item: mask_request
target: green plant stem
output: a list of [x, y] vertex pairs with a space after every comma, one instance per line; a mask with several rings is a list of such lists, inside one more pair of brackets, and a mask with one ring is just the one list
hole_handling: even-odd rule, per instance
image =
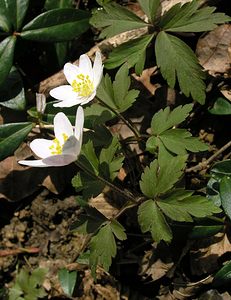
[[103, 101], [98, 98], [97, 97], [98, 102], [110, 110], [119, 118], [123, 121], [126, 125], [134, 134], [139, 141], [141, 138], [140, 134], [136, 127], [134, 125], [129, 119], [125, 119], [122, 114], [121, 114], [109, 105], [107, 104]]
[[77, 166], [87, 174], [93, 178], [95, 178], [97, 179], [103, 183], [107, 186], [109, 187], [114, 191], [130, 201], [131, 202], [136, 203], [135, 198], [132, 194], [129, 193], [124, 191], [113, 184], [104, 178], [98, 175], [97, 175], [93, 172], [85, 167], [82, 163], [77, 160], [75, 163]]

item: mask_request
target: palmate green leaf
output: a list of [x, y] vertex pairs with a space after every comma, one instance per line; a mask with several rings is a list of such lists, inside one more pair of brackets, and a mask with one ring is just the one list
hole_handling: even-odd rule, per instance
[[64, 293], [70, 297], [72, 296], [75, 286], [77, 278], [77, 272], [76, 270], [72, 271], [70, 271], [65, 268], [64, 268], [60, 270], [59, 269], [58, 276], [59, 280], [61, 284], [62, 290], [63, 288]]
[[120, 144], [116, 136], [114, 136], [111, 143], [107, 148], [103, 148], [101, 152], [99, 157], [100, 167], [99, 166], [100, 171], [100, 175], [106, 178], [110, 178], [113, 181], [117, 175], [122, 165], [124, 158], [124, 156], [120, 154], [121, 155], [116, 156], [116, 154], [120, 148]]
[[145, 196], [153, 199], [157, 196], [166, 192], [170, 190], [177, 181], [179, 180], [183, 173], [183, 170], [185, 167], [187, 155], [173, 157], [166, 159], [160, 157], [165, 154], [161, 151], [159, 153], [158, 160], [154, 160], [149, 167], [146, 167], [141, 177], [140, 186], [141, 190]]
[[212, 30], [217, 27], [217, 24], [221, 24], [227, 22], [231, 20], [231, 18], [223, 13], [213, 13], [217, 9], [214, 7], [207, 7], [199, 8], [200, 2], [196, 0], [191, 1], [182, 5], [179, 3], [174, 6], [168, 11], [164, 14], [159, 23], [159, 25], [162, 29], [166, 31], [179, 32], [199, 32], [208, 31]]
[[154, 241], [159, 242], [162, 240], [168, 242], [170, 242], [172, 238], [172, 232], [164, 216], [157, 206], [154, 200], [147, 200], [139, 206], [138, 213], [138, 221], [141, 227], [141, 229], [143, 233], [148, 232], [150, 232]]
[[125, 237], [123, 231], [123, 227], [116, 222], [111, 225], [111, 222], [109, 222], [101, 228], [96, 235], [92, 237], [90, 244], [90, 260], [91, 270], [94, 277], [95, 274], [97, 265], [101, 265], [107, 272], [112, 262], [112, 257], [113, 259], [116, 255], [116, 243], [114, 235], [114, 231], [116, 236], [116, 237], [123, 240]]
[[108, 69], [112, 69], [117, 67], [126, 62], [127, 63], [129, 68], [133, 67], [135, 64], [135, 70], [137, 74], [140, 74], [143, 70], [146, 57], [146, 49], [152, 40], [153, 39], [153, 35], [151, 33], [150, 35], [146, 35], [122, 44], [115, 48], [110, 52], [109, 57], [106, 61], [104, 66]]
[[90, 22], [94, 27], [99, 28], [103, 28], [99, 38], [108, 38], [118, 34], [122, 32], [145, 27], [149, 24], [146, 23], [136, 15], [127, 9], [116, 3], [112, 2], [113, 3], [103, 4], [103, 10], [96, 10], [91, 18]]
[[27, 122], [23, 123], [19, 123], [9, 124], [0, 125], [0, 160], [1, 160], [8, 156], [12, 154], [23, 141], [32, 129], [33, 126], [31, 122]]
[[103, 78], [100, 85], [97, 90], [97, 96], [102, 102], [116, 110], [122, 112], [126, 110], [131, 107], [133, 103], [139, 95], [139, 91], [134, 89], [130, 90], [129, 89], [131, 82], [130, 76], [128, 74], [128, 69], [127, 64], [124, 64], [118, 71], [112, 84], [111, 77], [107, 74]]
[[222, 97], [218, 97], [220, 98], [217, 98], [212, 108], [208, 110], [211, 114], [218, 115], [231, 115], [231, 102], [226, 99]]
[[18, 31], [21, 27], [26, 13], [29, 5], [29, 0], [6, 0], [6, 5], [9, 17], [14, 27], [14, 30]]
[[70, 40], [79, 36], [89, 28], [89, 13], [85, 11], [69, 8], [58, 8], [45, 12], [38, 16], [23, 27], [20, 35], [24, 39], [47, 42], [58, 42]]
[[6, 8], [6, 4], [5, 0], [0, 0], [0, 33], [1, 31], [8, 32], [9, 32], [11, 28], [12, 25], [9, 18], [7, 9]]
[[163, 31], [161, 31], [157, 36], [155, 45], [155, 49], [157, 64], [160, 68], [161, 72], [163, 76], [167, 81], [170, 87], [174, 87], [176, 82], [176, 78], [178, 79], [179, 85], [182, 92], [188, 97], [191, 95], [193, 99], [203, 105], [205, 101], [205, 84], [203, 80], [205, 78], [205, 74], [203, 73], [202, 68], [199, 64], [196, 56], [189, 46], [182, 41], [178, 38]]
[[116, 237], [120, 240], [121, 240], [121, 241], [126, 239], [127, 237], [126, 233], [125, 232], [125, 228], [116, 220], [112, 220], [110, 224], [111, 228], [111, 229]]
[[6, 79], [11, 69], [13, 62], [14, 50], [16, 41], [16, 37], [12, 35], [4, 39], [0, 44], [0, 87], [2, 84]]
[[160, 134], [168, 129], [172, 128], [174, 126], [178, 125], [184, 121], [185, 121], [192, 109], [193, 105], [194, 104], [187, 104], [185, 105], [176, 107], [174, 110], [170, 111], [170, 107], [169, 106], [164, 109], [165, 110], [162, 109], [155, 113], [153, 117], [151, 122], [151, 126], [152, 134], [156, 135], [160, 135]]
[[163, 200], [157, 201], [157, 204], [164, 214], [168, 216], [172, 220], [180, 222], [184, 221], [187, 222], [192, 222], [193, 220], [191, 216], [198, 217], [196, 218], [201, 218], [212, 215], [213, 213], [217, 213], [221, 212], [220, 208], [214, 205], [212, 201], [205, 197], [196, 195], [187, 197], [187, 196], [182, 199], [179, 199], [176, 194], [176, 197], [170, 196], [170, 198], [166, 198]]
[[142, 9], [147, 16], [149, 20], [153, 23], [154, 22], [157, 11], [160, 5], [160, 0], [138, 0], [139, 3]]
[[24, 110], [26, 105], [25, 95], [22, 78], [21, 78], [20, 74], [15, 67], [12, 67], [10, 73], [1, 88], [0, 86], [0, 105], [7, 107], [11, 109], [20, 110]]
[[230, 202], [231, 196], [231, 177], [227, 176], [224, 176], [220, 182], [220, 191], [221, 203], [224, 210], [227, 216], [231, 219], [231, 200]]
[[167, 149], [172, 152], [178, 155], [183, 155], [187, 153], [186, 149], [187, 150], [193, 152], [205, 151], [209, 149], [208, 145], [198, 140], [198, 138], [192, 137], [191, 133], [189, 132], [185, 129], [179, 129], [175, 128], [177, 129], [171, 129], [164, 132], [159, 135], [159, 138]]

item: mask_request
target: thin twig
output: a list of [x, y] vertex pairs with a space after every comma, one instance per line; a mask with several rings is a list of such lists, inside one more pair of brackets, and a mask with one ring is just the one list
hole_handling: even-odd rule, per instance
[[201, 162], [195, 166], [192, 167], [185, 170], [185, 172], [189, 173], [190, 172], [194, 172], [199, 171], [208, 167], [213, 160], [214, 160], [222, 153], [230, 147], [231, 147], [231, 141], [230, 141], [226, 144], [215, 153], [209, 158], [206, 160], [202, 162]]

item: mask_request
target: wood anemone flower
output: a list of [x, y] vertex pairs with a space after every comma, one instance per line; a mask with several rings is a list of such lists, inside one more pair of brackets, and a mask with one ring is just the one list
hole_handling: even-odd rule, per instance
[[55, 88], [50, 91], [50, 95], [56, 99], [61, 101], [53, 105], [56, 107], [70, 107], [78, 104], [83, 105], [89, 102], [95, 97], [97, 88], [102, 78], [103, 72], [103, 68], [101, 56], [100, 52], [96, 52], [96, 54], [93, 67], [91, 61], [87, 55], [81, 55], [79, 59], [79, 66], [74, 65], [70, 63], [66, 63], [64, 66], [64, 74], [69, 84], [70, 85], [63, 85]]
[[23, 165], [37, 167], [55, 167], [68, 165], [76, 160], [80, 153], [82, 144], [83, 127], [84, 119], [84, 113], [82, 107], [80, 106], [77, 111], [76, 116], [75, 126], [74, 131], [70, 122], [64, 113], [60, 112], [54, 116], [54, 129], [55, 139], [51, 140], [43, 139], [35, 139], [30, 143], [30, 147], [37, 157], [42, 158], [38, 160], [22, 160], [18, 162]]

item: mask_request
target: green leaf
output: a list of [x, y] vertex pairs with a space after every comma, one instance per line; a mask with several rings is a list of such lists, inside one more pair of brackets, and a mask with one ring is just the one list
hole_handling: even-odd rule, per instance
[[214, 287], [224, 286], [230, 284], [231, 278], [231, 261], [230, 261], [224, 265], [215, 275], [212, 283]]
[[1, 160], [10, 155], [15, 151], [32, 129], [33, 125], [29, 122], [24, 122], [26, 123], [20, 123], [8, 124], [0, 125], [0, 160]]
[[217, 24], [221, 24], [227, 22], [231, 20], [231, 18], [223, 13], [214, 13], [216, 7], [207, 7], [199, 8], [200, 4], [197, 0], [192, 1], [187, 3], [181, 6], [180, 2], [174, 6], [168, 11], [164, 14], [160, 21], [159, 25], [163, 30], [175, 32], [197, 32], [208, 31], [212, 30], [217, 27]]
[[124, 156], [120, 155], [116, 155], [118, 151], [120, 148], [120, 144], [117, 138], [114, 136], [111, 143], [107, 148], [103, 148], [101, 152], [99, 157], [100, 167], [100, 174], [103, 177], [109, 178], [113, 181], [117, 175], [119, 170], [122, 166], [122, 163], [124, 159]]
[[200, 239], [207, 238], [213, 236], [218, 233], [223, 231], [224, 229], [224, 225], [216, 225], [212, 224], [214, 225], [198, 225], [194, 226], [188, 236], [191, 239]]
[[95, 174], [98, 175], [99, 171], [99, 162], [94, 149], [93, 143], [92, 141], [88, 141], [87, 143], [82, 146], [81, 153], [79, 160], [85, 167]]
[[68, 271], [68, 270], [64, 268], [60, 270], [59, 270], [58, 274], [59, 280], [61, 284], [62, 290], [63, 288], [64, 293], [70, 297], [72, 296], [75, 286], [77, 278], [77, 271]]
[[109, 75], [107, 74], [103, 78], [100, 85], [97, 90], [97, 96], [102, 102], [116, 110], [122, 112], [126, 110], [131, 107], [133, 103], [139, 95], [139, 91], [134, 89], [130, 90], [129, 89], [131, 82], [130, 77], [128, 74], [128, 69], [127, 64], [124, 64], [118, 71], [116, 75], [113, 84]]
[[186, 155], [182, 156], [178, 156], [167, 159], [161, 159], [162, 151], [159, 154], [158, 160], [154, 160], [149, 167], [146, 167], [141, 177], [140, 186], [141, 190], [143, 194], [150, 198], [154, 198], [158, 195], [166, 192], [172, 188], [175, 183], [179, 180], [183, 173], [183, 169], [184, 169], [187, 157]]
[[108, 38], [118, 34], [122, 32], [145, 27], [149, 24], [146, 23], [136, 15], [127, 9], [116, 3], [112, 2], [103, 5], [104, 10], [96, 10], [91, 18], [90, 22], [94, 27], [99, 28], [103, 28], [99, 38]]
[[57, 8], [69, 8], [73, 7], [73, 1], [71, 0], [46, 0], [45, 4], [44, 6], [46, 10], [49, 10]]
[[146, 49], [152, 40], [153, 39], [153, 35], [146, 35], [122, 44], [115, 48], [110, 52], [109, 57], [106, 61], [104, 66], [108, 69], [113, 69], [117, 67], [126, 62], [127, 63], [129, 68], [133, 67], [135, 65], [136, 68], [138, 68], [136, 71], [137, 74], [139, 74], [143, 71], [146, 55]]
[[179, 155], [183, 155], [187, 153], [186, 149], [187, 150], [193, 152], [205, 151], [208, 150], [208, 145], [198, 140], [198, 138], [192, 137], [191, 133], [184, 129], [180, 129], [176, 128], [177, 129], [170, 129], [160, 134], [159, 137], [162, 142], [167, 149], [172, 152]]
[[11, 69], [13, 63], [14, 51], [16, 41], [16, 37], [12, 35], [4, 39], [0, 44], [0, 87], [2, 84], [6, 79]]
[[144, 233], [149, 231], [151, 234], [154, 241], [159, 242], [162, 240], [167, 241], [165, 242], [170, 242], [172, 238], [172, 233], [170, 228], [164, 216], [157, 206], [155, 202], [152, 200], [147, 200], [139, 206], [138, 213], [138, 220], [141, 227], [142, 232]]
[[38, 16], [22, 28], [21, 37], [25, 39], [38, 41], [49, 42], [58, 42], [70, 40], [79, 36], [89, 28], [89, 13], [85, 11], [69, 8], [54, 9], [44, 13]]
[[172, 197], [161, 200], [157, 202], [157, 204], [164, 214], [168, 216], [172, 220], [181, 222], [183, 221], [188, 222], [192, 222], [193, 220], [191, 216], [198, 217], [196, 218], [201, 218], [212, 215], [213, 213], [217, 213], [221, 212], [220, 208], [214, 205], [212, 201], [205, 197], [196, 195], [195, 196], [191, 196], [180, 199], [176, 197]]
[[142, 9], [147, 16], [149, 20], [153, 23], [154, 23], [155, 17], [158, 9], [160, 5], [160, 0], [138, 0], [139, 3]]
[[231, 104], [227, 99], [220, 97], [215, 101], [213, 108], [212, 106], [212, 108], [208, 110], [211, 114], [218, 115], [230, 115], [231, 113]]
[[87, 205], [87, 206], [83, 207], [86, 212], [86, 214], [83, 213], [78, 216], [78, 220], [76, 221], [72, 224], [70, 229], [73, 230], [74, 230], [81, 234], [95, 234], [98, 230], [107, 220], [108, 219], [95, 208]]
[[224, 160], [215, 164], [214, 165], [211, 170], [211, 173], [219, 175], [231, 175], [231, 161], [230, 159], [228, 160]]
[[0, 86], [0, 105], [13, 109], [18, 110], [24, 110], [26, 105], [25, 94], [23, 86], [23, 82], [21, 77], [20, 74], [15, 67], [12, 67], [10, 73], [1, 88]]
[[159, 144], [159, 140], [158, 137], [154, 136], [152, 136], [149, 138], [148, 139], [146, 143], [146, 150], [153, 154], [155, 154], [157, 152]]
[[37, 268], [33, 270], [30, 277], [29, 278], [29, 283], [30, 287], [36, 288], [38, 284], [39, 285], [42, 285], [45, 279], [47, 272], [48, 274], [48, 269], [44, 268]]
[[204, 104], [205, 100], [205, 84], [203, 80], [205, 76], [200, 65], [199, 64], [196, 56], [189, 46], [182, 41], [178, 38], [174, 36], [170, 35], [163, 31], [157, 35], [155, 46], [155, 49], [157, 64], [160, 68], [161, 72], [163, 76], [167, 81], [170, 87], [174, 88], [176, 81], [177, 77], [181, 91], [188, 97], [189, 97], [191, 93], [193, 99], [197, 101], [201, 104]]
[[224, 176], [221, 181], [220, 184], [220, 191], [221, 203], [224, 210], [227, 216], [231, 219], [231, 184], [231, 177], [225, 176]]
[[125, 228], [116, 220], [112, 220], [110, 226], [111, 226], [111, 230], [112, 230], [114, 234], [117, 238], [118, 239], [122, 241], [122, 240], [126, 240], [127, 237], [125, 232]]
[[26, 13], [29, 5], [29, 0], [7, 0], [6, 3], [8, 14], [13, 25], [15, 31], [19, 31], [21, 27]]
[[11, 24], [12, 25], [9, 18], [8, 13], [6, 6], [6, 2], [4, 0], [0, 0], [0, 13], [1, 11], [0, 16], [0, 31], [9, 32], [11, 28]]
[[116, 254], [116, 244], [112, 229], [110, 223], [108, 223], [101, 228], [96, 235], [92, 237], [90, 244], [90, 260], [91, 270], [94, 277], [95, 274], [97, 265], [101, 265], [105, 270], [106, 271], [108, 271], [110, 266], [112, 262], [112, 258], [114, 258]]
[[159, 110], [153, 117], [151, 122], [151, 126], [152, 134], [157, 135], [158, 135], [170, 128], [174, 126], [178, 125], [184, 121], [185, 121], [192, 109], [193, 105], [191, 104], [187, 104], [183, 106], [180, 105], [173, 110], [171, 112], [169, 106], [164, 109]]

